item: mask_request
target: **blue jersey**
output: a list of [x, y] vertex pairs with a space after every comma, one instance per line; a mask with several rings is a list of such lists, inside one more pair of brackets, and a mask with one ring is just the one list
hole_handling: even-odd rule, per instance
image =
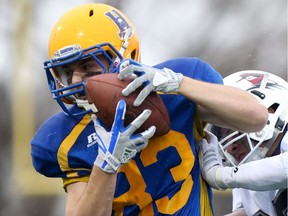
[[[207, 216], [212, 215], [211, 190], [201, 177], [199, 163], [195, 145], [195, 138], [193, 134], [193, 130], [195, 119], [196, 104], [185, 97], [177, 94], [160, 94], [168, 110], [171, 123], [171, 129], [167, 135], [150, 139], [148, 146], [139, 153], [131, 161], [120, 168], [117, 174], [117, 181], [113, 204], [113, 215], [178, 215]], [[68, 184], [79, 181], [87, 181], [97, 154], [97, 143], [93, 123], [89, 115], [81, 116], [73, 118], [60, 112], [48, 119], [38, 130], [32, 140], [32, 153], [33, 165], [38, 172], [46, 176], [63, 178], [64, 187]], [[161, 68], [165, 67], [189, 77], [207, 82], [222, 84], [222, 77], [210, 65], [201, 61], [197, 58], [178, 58], [163, 62], [154, 67]], [[75, 106], [70, 109], [80, 109]]]

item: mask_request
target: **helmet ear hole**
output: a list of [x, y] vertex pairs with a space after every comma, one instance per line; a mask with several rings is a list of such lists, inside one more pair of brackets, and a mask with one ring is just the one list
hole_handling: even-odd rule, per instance
[[136, 61], [138, 60], [134, 58], [136, 58], [136, 50], [134, 49], [131, 53], [131, 59], [136, 60]]
[[268, 108], [269, 113], [275, 113], [277, 109], [279, 106], [279, 104], [277, 103], [275, 103]]

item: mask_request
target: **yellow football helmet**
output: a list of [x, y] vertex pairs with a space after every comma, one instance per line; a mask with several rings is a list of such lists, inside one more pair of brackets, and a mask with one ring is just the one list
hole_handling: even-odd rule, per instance
[[[49, 46], [49, 55], [52, 59], [56, 53], [65, 47], [78, 44], [83, 50], [93, 46], [104, 43], [109, 43], [121, 54], [123, 58], [130, 58], [137, 61], [139, 56], [139, 42], [138, 37], [132, 24], [124, 14], [115, 8], [104, 4], [84, 4], [69, 11], [61, 17], [54, 27], [50, 35]], [[130, 27], [132, 31], [130, 36], [129, 34], [128, 45], [125, 49], [126, 44], [123, 44], [125, 35]], [[120, 52], [123, 45], [124, 50], [123, 53]]]
[[130, 20], [119, 10], [111, 6], [104, 4], [99, 4], [91, 3], [78, 6], [70, 10], [63, 15], [55, 25], [51, 32], [48, 46], [49, 52], [50, 60], [44, 62], [44, 67], [47, 77], [50, 90], [54, 97], [66, 114], [73, 115], [63, 102], [67, 104], [76, 104], [83, 107], [89, 112], [89, 108], [85, 107], [86, 102], [75, 97], [76, 94], [85, 94], [84, 82], [71, 85], [63, 73], [59, 72], [56, 68], [87, 58], [93, 58], [103, 69], [103, 73], [107, 73], [106, 69], [97, 56], [99, 55], [104, 56], [109, 63], [110, 67], [108, 72], [115, 72], [118, 64], [122, 60], [128, 58], [138, 61], [140, 56], [139, 52], [139, 42], [137, 34]]

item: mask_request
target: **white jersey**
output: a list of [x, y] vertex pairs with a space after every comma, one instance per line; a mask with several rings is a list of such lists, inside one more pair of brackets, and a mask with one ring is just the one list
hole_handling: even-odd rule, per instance
[[[236, 209], [244, 208], [247, 215], [252, 216], [262, 215], [263, 216], [267, 215], [272, 216], [277, 216], [274, 206], [273, 202], [279, 190], [275, 190], [257, 191], [244, 189], [240, 188], [235, 188], [237, 189], [233, 189], [233, 211], [238, 210]], [[288, 170], [287, 166], [288, 162], [288, 133], [286, 133], [281, 142], [280, 149], [281, 147], [281, 154], [270, 158], [268, 163], [264, 163], [266, 159], [260, 160], [257, 161], [257, 166], [261, 165], [261, 160], [265, 165], [265, 169], [268, 172], [263, 172], [261, 179], [265, 179], [266, 174], [269, 179], [270, 185], [279, 186], [279, 189], [283, 187], [283, 181], [285, 184], [287, 189]], [[256, 176], [252, 173], [246, 173], [247, 178], [251, 177], [249, 188], [253, 188], [253, 184], [254, 184], [258, 181], [252, 177]], [[270, 172], [281, 174], [275, 176], [281, 176], [281, 179], [277, 178], [271, 178]], [[259, 180], [257, 183], [264, 186], [263, 181]], [[288, 212], [286, 208], [286, 213], [282, 215], [284, 215]], [[254, 168], [257, 169], [257, 167]]]

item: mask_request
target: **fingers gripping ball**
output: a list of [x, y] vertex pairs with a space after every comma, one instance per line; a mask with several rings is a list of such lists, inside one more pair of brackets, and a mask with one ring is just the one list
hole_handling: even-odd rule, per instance
[[149, 140], [154, 134], [156, 129], [155, 126], [151, 126], [149, 129], [137, 134], [134, 134], [137, 129], [144, 123], [151, 114], [151, 110], [145, 110], [130, 124], [126, 127], [124, 127], [124, 119], [126, 108], [126, 103], [123, 99], [118, 102], [114, 121], [112, 127], [110, 131], [106, 131], [106, 129], [102, 127], [95, 114], [91, 116], [94, 123], [95, 131], [97, 136], [98, 150], [98, 154], [94, 163], [94, 164], [104, 171], [110, 173], [114, 173], [124, 164], [129, 162], [140, 151], [147, 146]]
[[160, 96], [155, 92], [151, 92], [141, 105], [137, 107], [133, 106], [134, 101], [141, 90], [140, 88], [132, 93], [128, 96], [122, 96], [122, 90], [133, 80], [132, 75], [124, 80], [119, 80], [116, 73], [110, 73], [108, 74], [103, 74], [92, 77], [86, 80], [86, 91], [89, 102], [94, 103], [98, 111], [96, 114], [98, 119], [102, 121], [107, 127], [111, 128], [114, 120], [114, 117], [117, 104], [120, 99], [125, 99], [126, 103], [126, 111], [124, 125], [127, 126], [138, 116], [146, 109], [152, 110], [152, 113], [148, 119], [144, 123], [136, 132], [147, 130], [150, 126], [155, 125], [156, 127], [156, 131], [154, 137], [163, 135], [167, 133], [170, 129], [170, 120], [165, 106]]
[[122, 92], [125, 96], [129, 95], [133, 92], [139, 87], [144, 86], [133, 103], [135, 106], [139, 106], [152, 91], [165, 92], [177, 92], [180, 86], [183, 76], [181, 73], [176, 73], [170, 69], [166, 68], [160, 69], [142, 64], [131, 59], [127, 59], [123, 61], [118, 65], [118, 73], [119, 71], [118, 78], [122, 80], [127, 78], [125, 77], [133, 75], [138, 77], [126, 87]]

